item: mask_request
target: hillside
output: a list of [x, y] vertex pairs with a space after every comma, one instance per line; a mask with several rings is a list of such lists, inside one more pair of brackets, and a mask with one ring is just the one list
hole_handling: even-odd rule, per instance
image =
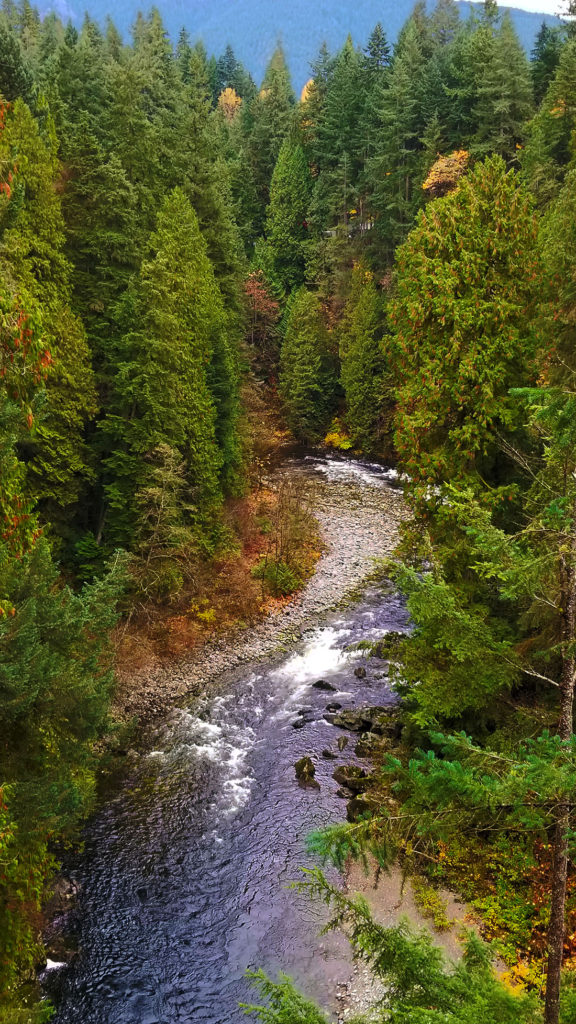
[[[324, 40], [332, 51], [341, 46], [349, 32], [357, 43], [362, 44], [378, 21], [382, 22], [389, 38], [393, 41], [412, 9], [414, 0], [357, 0], [353, 5], [338, 0], [324, 0], [313, 5], [306, 0], [293, 0], [288, 4], [281, 0], [222, 0], [217, 5], [208, 0], [159, 0], [157, 6], [172, 37], [176, 38], [181, 27], [185, 26], [194, 39], [201, 37], [210, 53], [220, 54], [229, 42], [238, 56], [258, 82], [262, 78], [266, 64], [278, 39], [283, 40], [295, 86], [298, 90], [310, 76], [310, 64]], [[147, 6], [138, 0], [119, 0], [114, 5], [108, 0], [57, 0], [46, 9], [53, 9], [62, 16], [80, 24], [85, 10], [96, 20], [103, 21], [110, 14], [123, 33], [128, 33], [138, 9]], [[530, 51], [535, 36], [543, 20], [553, 25], [559, 19], [510, 7], [516, 29], [525, 48]], [[462, 2], [463, 15], [475, 5]]]

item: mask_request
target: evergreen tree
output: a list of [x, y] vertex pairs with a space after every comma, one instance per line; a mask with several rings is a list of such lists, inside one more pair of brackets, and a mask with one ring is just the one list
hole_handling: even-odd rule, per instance
[[346, 422], [353, 444], [365, 452], [381, 452], [384, 443], [386, 430], [391, 428], [391, 397], [386, 395], [385, 362], [382, 347], [382, 336], [384, 329], [383, 304], [381, 296], [378, 292], [372, 274], [361, 265], [356, 265], [353, 272], [351, 292], [340, 331], [340, 349], [341, 379], [346, 401]]
[[455, 192], [430, 204], [419, 216], [415, 227], [398, 253], [397, 292], [390, 311], [395, 336], [393, 347], [398, 393], [396, 443], [401, 462], [422, 497], [427, 497], [429, 485], [479, 472], [488, 472], [487, 456], [496, 433], [514, 429], [514, 404], [507, 393], [511, 386], [529, 382], [534, 371], [534, 341], [525, 327], [534, 298], [533, 282], [536, 271], [536, 224], [529, 199], [513, 173], [507, 173], [501, 158], [492, 158], [461, 179]]
[[277, 161], [282, 143], [288, 134], [293, 123], [295, 99], [287, 66], [282, 48], [278, 46], [267, 68], [260, 92], [246, 107], [245, 118], [246, 148], [260, 205], [260, 222], [257, 227], [260, 234], [264, 221], [265, 211], [270, 199], [269, 189], [273, 171]]
[[302, 288], [295, 295], [290, 305], [281, 353], [280, 391], [285, 407], [288, 424], [297, 438], [308, 443], [318, 441], [327, 427], [335, 406], [336, 392], [336, 379], [334, 362], [327, 332], [322, 320], [322, 312], [318, 299], [311, 293]]
[[59, 197], [55, 189], [58, 164], [55, 154], [55, 140], [44, 141], [29, 108], [18, 99], [8, 117], [0, 145], [5, 153], [13, 153], [19, 169], [14, 183], [16, 211], [0, 240], [0, 263], [16, 291], [22, 289], [41, 306], [46, 343], [52, 354], [52, 366], [46, 388], [46, 406], [41, 424], [25, 448], [29, 468], [29, 485], [44, 514], [60, 534], [70, 531], [70, 507], [76, 504], [90, 474], [84, 431], [97, 406], [90, 357], [83, 326], [70, 309], [69, 265], [64, 254], [64, 226]]
[[574, 154], [573, 140], [576, 124], [576, 39], [570, 39], [562, 50], [558, 66], [538, 112], [531, 122], [522, 163], [523, 170], [533, 190], [544, 203], [556, 194], [558, 183], [562, 181], [569, 163]]
[[422, 201], [419, 189], [422, 172], [422, 149], [420, 140], [425, 126], [425, 115], [423, 111], [426, 60], [422, 50], [416, 25], [408, 23], [402, 39], [402, 46], [398, 48], [386, 87], [381, 93], [378, 112], [379, 124], [377, 149], [367, 168], [372, 184], [369, 202], [378, 217], [376, 229], [385, 253], [388, 257], [405, 236]]
[[510, 16], [506, 13], [494, 38], [490, 61], [485, 64], [479, 80], [476, 114], [478, 126], [471, 149], [478, 154], [497, 153], [509, 163], [515, 162], [524, 137], [525, 126], [529, 119], [533, 108], [532, 87], [527, 59], [514, 29]]
[[531, 73], [536, 103], [540, 104], [551, 82], [559, 62], [563, 40], [560, 32], [543, 22], [536, 38], [531, 55]]
[[266, 234], [272, 250], [275, 275], [288, 292], [302, 284], [304, 279], [308, 233], [307, 216], [312, 185], [312, 181], [305, 156], [301, 147], [287, 138], [282, 146], [272, 178], [270, 189], [270, 203], [267, 213]]
[[[185, 465], [190, 504], [195, 508], [193, 519], [200, 539], [210, 547], [222, 498], [220, 476], [224, 465], [229, 466], [234, 436], [235, 393], [225, 332], [226, 322], [222, 301], [194, 212], [182, 191], [176, 189], [167, 199], [159, 217], [157, 232], [151, 238], [149, 255], [143, 264], [136, 308], [136, 329], [124, 338], [123, 359], [118, 368], [115, 387], [102, 428], [103, 441], [108, 451], [104, 480], [105, 496], [105, 534], [110, 542], [129, 545], [139, 518], [134, 496], [148, 484], [145, 457], [162, 443], [177, 451]], [[96, 531], [102, 532], [104, 516]]]

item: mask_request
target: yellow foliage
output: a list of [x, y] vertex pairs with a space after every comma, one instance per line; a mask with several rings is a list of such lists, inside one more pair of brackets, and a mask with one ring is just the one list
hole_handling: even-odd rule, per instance
[[446, 156], [439, 156], [432, 166], [426, 179], [422, 186], [423, 190], [433, 196], [445, 195], [456, 187], [458, 181], [467, 168], [469, 161], [469, 152], [465, 150], [458, 150]]
[[232, 121], [237, 114], [242, 103], [242, 99], [233, 88], [227, 87], [220, 95], [218, 101], [218, 105], [227, 120]]
[[301, 93], [300, 100], [302, 104], [306, 103], [310, 98], [314, 90], [314, 79], [309, 79], [304, 86]]

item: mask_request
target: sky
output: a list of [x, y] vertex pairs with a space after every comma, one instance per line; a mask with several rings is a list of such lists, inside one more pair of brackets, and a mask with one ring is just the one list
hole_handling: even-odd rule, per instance
[[[567, 4], [557, 0], [506, 0], [506, 6], [510, 6], [540, 13], [547, 13], [552, 15], [556, 15], [565, 11]], [[500, 5], [503, 6], [502, 0], [500, 0]]]

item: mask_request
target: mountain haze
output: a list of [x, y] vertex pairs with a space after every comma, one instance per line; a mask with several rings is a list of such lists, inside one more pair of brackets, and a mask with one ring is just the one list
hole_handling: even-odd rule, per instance
[[[202, 39], [209, 53], [220, 54], [229, 43], [237, 55], [259, 83], [278, 39], [283, 42], [296, 89], [300, 89], [310, 76], [310, 63], [315, 57], [322, 42], [326, 42], [330, 50], [339, 49], [350, 32], [356, 44], [363, 45], [377, 21], [381, 21], [390, 40], [394, 40], [413, 7], [413, 0], [357, 0], [353, 4], [334, 0], [312, 3], [306, 0], [221, 0], [218, 4], [210, 0], [161, 0], [156, 4], [174, 41], [183, 25], [194, 39]], [[114, 4], [107, 0], [58, 0], [48, 8], [77, 24], [81, 23], [85, 10], [93, 18], [102, 23], [109, 14], [123, 33], [127, 35], [138, 11], [144, 6], [139, 0], [121, 0]], [[529, 52], [541, 23], [558, 24], [559, 20], [549, 15], [509, 8], [517, 31], [524, 46]], [[475, 4], [461, 2], [462, 16], [466, 17]]]

